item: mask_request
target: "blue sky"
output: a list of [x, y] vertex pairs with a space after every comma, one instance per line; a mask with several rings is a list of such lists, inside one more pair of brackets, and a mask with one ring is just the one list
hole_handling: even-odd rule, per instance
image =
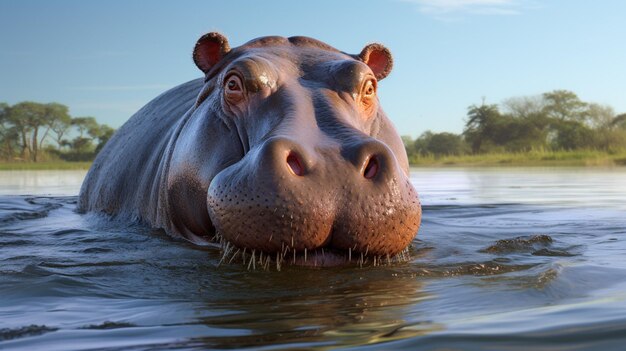
[[68, 105], [73, 116], [94, 116], [102, 123], [118, 127], [149, 100], [168, 88], [201, 76], [191, 59], [191, 51], [198, 37], [207, 31], [219, 31], [227, 35], [233, 47], [253, 38], [266, 35], [306, 35], [322, 40], [343, 51], [358, 53], [367, 42], [381, 42], [391, 49], [395, 59], [394, 71], [378, 87], [384, 109], [402, 134], [416, 136], [426, 130], [461, 132], [467, 107], [486, 97], [487, 103], [498, 103], [508, 97], [537, 94], [556, 89], [571, 89], [584, 100], [611, 105], [619, 114], [626, 111], [626, 1], [612, 0], [403, 0], [381, 1], [134, 1], [21, 1], [0, 0], [0, 100], [11, 104], [26, 100], [45, 102], [55, 101]]

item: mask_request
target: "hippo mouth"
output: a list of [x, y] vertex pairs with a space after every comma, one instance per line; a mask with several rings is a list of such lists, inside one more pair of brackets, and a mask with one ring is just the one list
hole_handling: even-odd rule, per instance
[[274, 268], [279, 272], [284, 265], [313, 268], [359, 266], [357, 267], [389, 265], [411, 261], [410, 246], [396, 254], [374, 255], [367, 252], [357, 252], [350, 249], [346, 250], [329, 247], [321, 247], [316, 249], [299, 251], [293, 250], [286, 246], [281, 252], [269, 253], [258, 250], [245, 248], [240, 248], [232, 244], [218, 234], [214, 238], [219, 244], [221, 251], [221, 258], [217, 266], [225, 264], [242, 264], [249, 270], [263, 269], [268, 270]]
[[[355, 146], [356, 166], [344, 160], [340, 153], [333, 150], [321, 150], [325, 157], [315, 156], [293, 141], [285, 138], [273, 138], [250, 152], [239, 162], [228, 167], [214, 177], [207, 192], [207, 210], [216, 233], [216, 240], [221, 243], [223, 250], [222, 262], [242, 261], [248, 268], [289, 265], [321, 267], [348, 265], [377, 265], [407, 260], [409, 246], [416, 234], [421, 221], [421, 207], [414, 188], [387, 147], [377, 141], [367, 140]], [[292, 155], [298, 155], [298, 171], [294, 171]], [[315, 158], [317, 162], [306, 161]]]

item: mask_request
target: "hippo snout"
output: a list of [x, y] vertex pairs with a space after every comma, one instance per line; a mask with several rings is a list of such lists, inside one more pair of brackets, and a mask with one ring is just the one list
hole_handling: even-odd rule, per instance
[[207, 205], [211, 220], [217, 231], [225, 240], [238, 247], [270, 253], [283, 252], [287, 249], [298, 252], [323, 249], [366, 253], [374, 255], [394, 255], [406, 248], [418, 230], [421, 211], [417, 195], [392, 153], [384, 144], [372, 139], [353, 143], [347, 146], [317, 147], [306, 147], [289, 138], [272, 138], [250, 152], [238, 163], [224, 170], [213, 179], [208, 191]]

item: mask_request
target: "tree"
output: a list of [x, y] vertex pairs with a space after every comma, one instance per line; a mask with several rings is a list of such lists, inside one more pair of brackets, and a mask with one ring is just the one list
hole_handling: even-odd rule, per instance
[[427, 148], [429, 152], [437, 156], [446, 155], [459, 155], [464, 153], [465, 145], [463, 140], [461, 136], [456, 134], [445, 132], [440, 133], [432, 134], [427, 144]]
[[594, 147], [607, 151], [611, 149], [611, 144], [617, 142], [619, 138], [612, 123], [615, 117], [615, 112], [612, 107], [595, 103], [588, 103], [586, 114], [588, 118], [588, 124], [592, 127], [594, 136]]
[[429, 154], [428, 145], [434, 133], [429, 130], [424, 132], [413, 142], [413, 149], [416, 154], [424, 155], [428, 155]]
[[1, 104], [0, 102], [0, 126], [5, 122], [5, 118], [9, 117], [8, 116], [10, 106], [6, 103], [2, 102]]
[[98, 144], [95, 150], [95, 154], [97, 154], [101, 151], [104, 146], [113, 135], [115, 131], [115, 130], [107, 125], [100, 125], [99, 132], [98, 137], [97, 135], [98, 140]]
[[575, 93], [565, 90], [555, 90], [542, 95], [545, 103], [544, 110], [548, 117], [553, 118], [559, 121], [571, 121], [584, 122], [586, 118], [586, 113], [587, 104], [581, 101]]
[[496, 135], [492, 136], [494, 143], [507, 151], [512, 152], [528, 151], [534, 148], [541, 148], [546, 146], [547, 138], [547, 130], [539, 115], [532, 114], [524, 118], [516, 118], [509, 115], [502, 115], [499, 121], [496, 125], [495, 131]]
[[[94, 117], [78, 117], [72, 119], [72, 124], [76, 129], [78, 135], [69, 143], [71, 152], [64, 156], [69, 160], [75, 161], [92, 159], [104, 146], [114, 133], [114, 129], [106, 125], [102, 125], [98, 124]], [[94, 143], [97, 139], [98, 143], [94, 148]]]
[[609, 143], [612, 150], [626, 150], [626, 112], [617, 116], [615, 116], [611, 122], [611, 139]]
[[11, 107], [9, 117], [10, 121], [16, 128], [21, 137], [21, 144], [22, 149], [21, 154], [22, 158], [27, 158], [27, 152], [33, 162], [37, 162], [38, 144], [38, 135], [39, 129], [45, 122], [45, 108], [43, 104], [28, 101], [16, 104]]
[[[113, 134], [114, 130], [105, 124], [101, 125], [92, 117], [81, 117], [72, 119], [67, 106], [57, 103], [49, 103], [45, 104], [27, 101], [18, 103], [12, 106], [6, 103], [0, 103], [0, 158], [9, 160], [15, 158], [16, 153], [20, 154], [22, 159], [37, 162], [41, 159], [43, 154], [56, 156], [69, 160], [88, 160], [94, 157], [94, 141], [98, 142], [96, 149], [98, 152]], [[76, 136], [71, 142], [65, 139], [68, 135]], [[66, 153], [60, 150], [64, 148], [70, 148]]]
[[406, 151], [409, 158], [416, 153], [416, 151], [414, 145], [414, 141], [411, 136], [407, 135], [400, 136]]
[[496, 125], [501, 117], [497, 105], [487, 105], [483, 103], [481, 106], [473, 105], [468, 108], [466, 125], [463, 134], [465, 139], [470, 145], [473, 153], [480, 153], [482, 150], [485, 143], [493, 140], [493, 136], [497, 135], [496, 130]]
[[42, 143], [49, 130], [52, 130], [55, 134], [55, 140], [59, 148], [62, 144], [63, 137], [67, 132], [71, 126], [71, 121], [72, 119], [69, 113], [69, 110], [67, 106], [56, 103], [47, 104], [48, 125], [47, 123], [48, 128], [40, 144]]
[[524, 119], [531, 119], [544, 114], [545, 102], [543, 96], [524, 96], [520, 97], [515, 97], [504, 100], [501, 105], [503, 109], [503, 113], [515, 118]]
[[79, 138], [84, 138], [86, 133], [92, 136], [92, 138], [96, 137], [99, 133], [99, 125], [94, 117], [76, 117], [71, 120], [71, 124], [76, 127], [79, 133]]
[[622, 129], [626, 129], [626, 113], [624, 113], [617, 116], [615, 116], [611, 123], [612, 126]]
[[553, 127], [556, 132], [552, 142], [554, 149], [574, 150], [577, 149], [592, 148], [594, 145], [594, 134], [593, 130], [582, 123], [578, 121], [561, 121]]
[[12, 124], [10, 120], [10, 106], [5, 103], [0, 103], [0, 144], [2, 148], [0, 150], [0, 157], [9, 160], [14, 157], [14, 149], [20, 146], [17, 144], [19, 135], [16, 128]]
[[70, 160], [78, 161], [83, 160], [90, 158], [90, 156], [88, 155], [93, 148], [92, 140], [90, 138], [82, 137], [78, 136], [72, 140], [69, 144], [72, 150]]
[[37, 162], [39, 158], [39, 152], [49, 134], [50, 130], [59, 129], [59, 125], [66, 123], [70, 119], [67, 106], [57, 103], [52, 103], [44, 104], [33, 102], [22, 102], [14, 105], [10, 109], [10, 122], [14, 126], [21, 137], [22, 157], [26, 158], [27, 152], [33, 162]]
[[585, 112], [589, 123], [593, 128], [602, 129], [610, 129], [612, 126], [612, 122], [616, 115], [614, 110], [611, 106], [594, 103], [589, 103]]

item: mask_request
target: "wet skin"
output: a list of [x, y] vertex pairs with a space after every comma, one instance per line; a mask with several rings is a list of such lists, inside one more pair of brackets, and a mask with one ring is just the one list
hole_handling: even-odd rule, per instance
[[120, 128], [97, 157], [82, 186], [78, 207], [81, 212], [96, 211], [143, 222], [199, 244], [211, 242], [217, 236], [231, 248], [265, 253], [273, 257], [294, 256], [293, 262], [306, 264], [302, 257], [305, 251], [321, 265], [333, 265], [362, 255], [391, 257], [402, 253], [416, 235], [420, 224], [421, 209], [417, 194], [409, 181], [407, 155], [398, 134], [380, 106], [377, 96], [378, 83], [390, 73], [392, 65], [391, 53], [381, 44], [368, 44], [359, 55], [348, 55], [314, 39], [303, 37], [262, 37], [231, 50], [226, 38], [216, 32], [199, 38], [193, 53], [194, 62], [206, 76], [174, 88], [151, 101]]

